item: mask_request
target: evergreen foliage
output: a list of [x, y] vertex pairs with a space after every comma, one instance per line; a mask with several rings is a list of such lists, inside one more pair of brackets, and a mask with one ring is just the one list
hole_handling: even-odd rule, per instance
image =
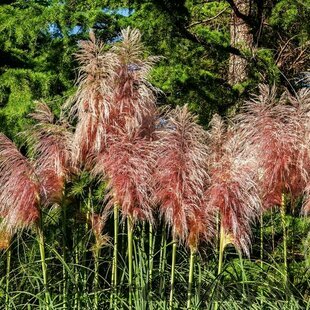
[[[97, 35], [107, 43], [117, 40], [120, 29], [129, 25], [139, 28], [143, 34], [143, 39], [149, 53], [164, 56], [152, 73], [152, 82], [166, 93], [159, 99], [163, 103], [178, 105], [189, 104], [191, 110], [198, 112], [201, 122], [206, 125], [215, 111], [224, 116], [228, 111], [234, 114], [236, 104], [257, 86], [259, 82], [289, 86], [294, 83], [300, 72], [307, 70], [309, 63], [309, 3], [289, 0], [275, 1], [262, 1], [263, 5], [262, 14], [257, 9], [253, 10], [253, 22], [260, 24], [259, 31], [253, 25], [253, 30], [255, 42], [252, 50], [233, 49], [230, 45], [229, 23], [232, 10], [227, 0], [207, 2], [190, 0], [173, 2], [164, 0], [114, 1], [99, 0], [95, 1], [33, 1], [14, 0], [0, 2], [0, 117], [3, 129], [12, 137], [25, 126], [25, 116], [33, 106], [33, 100], [44, 99], [52, 103], [53, 109], [59, 112], [59, 107], [66, 97], [73, 92], [77, 65], [73, 57], [79, 39], [87, 38], [90, 27], [94, 29]], [[248, 80], [239, 85], [229, 85], [227, 78], [228, 58], [230, 53], [240, 53], [248, 60], [250, 71]]]

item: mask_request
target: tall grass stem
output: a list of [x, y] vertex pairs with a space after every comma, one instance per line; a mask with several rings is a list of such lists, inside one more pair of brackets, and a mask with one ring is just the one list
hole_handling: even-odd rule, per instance
[[[220, 276], [222, 272], [223, 262], [224, 251], [226, 244], [226, 238], [224, 228], [222, 224], [220, 224], [220, 228], [219, 243], [219, 254], [218, 267], [218, 271], [217, 273], [218, 277]], [[215, 303], [214, 310], [217, 310], [219, 305], [218, 302], [218, 295]]]
[[112, 280], [111, 278], [112, 289], [110, 301], [110, 307], [112, 308], [116, 308], [117, 306], [117, 300], [116, 295], [117, 295], [118, 275], [118, 243], [119, 223], [119, 214], [118, 205], [116, 204], [115, 203], [113, 213], [114, 211], [114, 244], [113, 251], [112, 272]]
[[42, 211], [41, 214], [39, 222], [37, 226], [37, 235], [40, 253], [41, 261], [42, 274], [44, 290], [45, 300], [46, 306], [46, 310], [50, 310], [49, 303], [49, 295], [47, 277], [47, 269], [45, 255], [45, 240], [43, 230], [43, 228]]
[[193, 282], [194, 268], [195, 256], [196, 250], [194, 247], [190, 247], [190, 253], [189, 270], [188, 286], [187, 303], [187, 309], [190, 309], [191, 307], [192, 289]]
[[218, 277], [222, 272], [223, 258], [225, 246], [225, 232], [222, 224], [220, 227], [219, 245], [219, 253], [218, 270]]
[[94, 296], [94, 309], [97, 310], [98, 310], [98, 304], [99, 300], [98, 298], [99, 280], [99, 265], [100, 249], [100, 245], [98, 244], [95, 245], [94, 254], [94, 291], [95, 289]]
[[153, 273], [153, 268], [154, 250], [154, 244], [153, 227], [151, 223], [150, 222], [149, 229], [149, 270], [148, 287], [151, 292], [152, 287]]
[[[66, 207], [64, 203], [62, 203], [62, 223], [63, 243], [62, 245], [63, 249], [63, 260], [65, 263], [67, 259], [66, 250], [67, 244], [66, 240], [67, 240], [66, 232], [67, 216]], [[67, 286], [67, 271], [65, 265], [63, 265], [63, 310], [66, 310], [67, 308], [67, 291], [68, 287]]]
[[160, 277], [159, 290], [161, 299], [163, 299], [164, 293], [165, 281], [165, 277], [164, 273], [165, 269], [166, 255], [167, 242], [166, 237], [166, 228], [164, 224], [162, 227], [161, 241], [160, 248], [159, 269]]
[[6, 256], [6, 293], [5, 304], [6, 310], [8, 310], [11, 308], [10, 305], [10, 296], [9, 292], [10, 288], [10, 281], [11, 263], [11, 258], [12, 252], [11, 241], [7, 249]]
[[172, 310], [173, 308], [174, 287], [175, 285], [175, 276], [176, 258], [177, 242], [174, 238], [172, 248], [172, 260], [171, 267], [170, 284], [170, 290], [169, 305], [169, 309]]
[[263, 244], [263, 212], [261, 212], [260, 215], [260, 266], [262, 270], [263, 268], [263, 255], [264, 251]]
[[127, 222], [127, 227], [128, 231], [127, 235], [128, 239], [128, 260], [129, 276], [128, 280], [129, 292], [129, 309], [131, 310], [132, 308], [132, 302], [133, 286], [132, 288], [133, 280], [133, 235], [133, 222], [131, 217], [129, 216], [128, 215]]
[[281, 215], [281, 219], [283, 234], [283, 259], [284, 267], [283, 278], [284, 284], [286, 287], [287, 283], [287, 273], [288, 269], [287, 260], [287, 242], [286, 223], [286, 202], [285, 195], [283, 192], [282, 196], [280, 210]]

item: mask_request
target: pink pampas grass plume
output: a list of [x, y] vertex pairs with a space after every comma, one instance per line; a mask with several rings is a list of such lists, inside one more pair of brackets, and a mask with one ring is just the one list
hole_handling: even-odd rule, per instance
[[309, 152], [306, 145], [306, 128], [301, 115], [301, 110], [289, 102], [293, 99], [285, 94], [278, 100], [276, 96], [276, 89], [263, 85], [259, 85], [259, 95], [254, 97], [245, 104], [243, 113], [237, 117], [241, 129], [249, 142], [247, 151], [257, 158], [257, 165], [259, 173], [259, 180], [262, 193], [263, 206], [266, 208], [281, 204], [282, 193], [289, 194], [292, 199], [295, 199], [303, 193], [308, 179]]
[[306, 88], [301, 88], [297, 93], [293, 95], [286, 92], [287, 97], [287, 101], [295, 108], [296, 115], [294, 117], [299, 120], [299, 134], [304, 143], [301, 143], [299, 151], [300, 153], [300, 160], [301, 164], [305, 167], [304, 172], [304, 181], [306, 184], [304, 191], [304, 201], [302, 211], [305, 215], [310, 213], [310, 90]]
[[132, 120], [128, 120], [124, 129], [119, 127], [113, 129], [115, 133], [109, 136], [109, 146], [106, 151], [100, 154], [97, 159], [97, 162], [93, 170], [94, 174], [99, 175], [108, 180], [108, 192], [107, 199], [109, 202], [106, 208], [110, 209], [115, 204], [119, 205], [121, 212], [124, 217], [130, 216], [134, 221], [141, 220], [153, 221], [153, 212], [150, 197], [150, 192], [152, 173], [154, 166], [154, 151], [152, 142], [145, 138], [141, 137], [141, 133], [139, 125]]
[[153, 87], [147, 80], [150, 71], [159, 57], [144, 57], [145, 50], [141, 41], [141, 35], [140, 30], [128, 28], [121, 31], [122, 40], [114, 45], [111, 51], [116, 55], [118, 62], [116, 73], [113, 85], [113, 115], [111, 118], [112, 123], [123, 127], [127, 117], [134, 118], [139, 123], [147, 135], [149, 128], [154, 126], [154, 118], [156, 107], [156, 93], [159, 91]]
[[0, 132], [0, 212], [3, 219], [1, 224], [9, 231], [14, 233], [16, 230], [21, 229], [28, 228], [34, 224], [39, 218], [39, 197], [40, 187], [33, 168], [28, 159], [21, 154], [12, 141], [2, 134]]
[[213, 229], [211, 211], [207, 209], [203, 204], [204, 189], [205, 183], [208, 178], [206, 167], [206, 159], [208, 152], [205, 142], [206, 134], [202, 128], [196, 123], [196, 119], [188, 110], [188, 106], [178, 107], [167, 115], [167, 119], [162, 127], [157, 132], [158, 141], [156, 143], [157, 161], [154, 176], [155, 185], [154, 196], [167, 225], [172, 229], [173, 238], [185, 241], [191, 246], [196, 247], [200, 237], [205, 237], [208, 241]]
[[74, 158], [76, 162], [83, 166], [88, 157], [99, 151], [103, 148], [105, 143], [106, 125], [110, 117], [112, 106], [111, 96], [112, 88], [112, 81], [115, 74], [117, 63], [116, 54], [104, 51], [104, 44], [95, 38], [94, 32], [90, 32], [90, 41], [79, 41], [80, 49], [76, 56], [77, 59], [80, 64], [79, 72], [79, 76], [77, 81], [78, 89], [75, 95], [66, 103], [65, 108], [70, 108], [69, 116], [77, 119], [77, 124], [73, 142], [77, 151]]
[[66, 181], [72, 168], [71, 162], [72, 154], [72, 134], [68, 129], [68, 125], [64, 123], [54, 122], [54, 115], [46, 104], [41, 102], [37, 104], [35, 112], [31, 114], [32, 118], [38, 121], [38, 123], [32, 127], [29, 133], [29, 141], [32, 148], [34, 159], [35, 171], [41, 185], [41, 193], [42, 201], [46, 204], [50, 204], [61, 201]]
[[221, 224], [226, 234], [230, 236], [233, 243], [238, 249], [242, 250], [249, 255], [249, 247], [251, 243], [251, 224], [259, 213], [261, 204], [255, 179], [255, 175], [256, 171], [254, 169], [253, 158], [245, 156], [244, 149], [245, 141], [244, 137], [237, 132], [226, 128], [226, 126], [219, 116], [215, 115], [211, 122], [211, 128], [209, 131], [209, 143], [211, 147], [209, 166], [210, 181], [207, 189], [205, 193], [205, 200], [209, 208], [216, 209], [220, 212]]

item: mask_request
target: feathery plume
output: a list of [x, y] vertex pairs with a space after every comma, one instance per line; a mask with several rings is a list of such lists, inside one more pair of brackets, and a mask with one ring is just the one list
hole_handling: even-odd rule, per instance
[[141, 137], [140, 127], [132, 120], [125, 123], [125, 128], [120, 127], [114, 128], [115, 134], [109, 135], [109, 148], [98, 156], [96, 165], [93, 170], [94, 174], [103, 176], [108, 179], [108, 193], [107, 198], [108, 202], [107, 209], [111, 208], [114, 204], [119, 204], [121, 212], [124, 217], [130, 216], [134, 220], [146, 220], [152, 223], [153, 219], [150, 197], [150, 182], [154, 165], [153, 144], [148, 140]]
[[80, 42], [80, 51], [75, 55], [80, 64], [79, 77], [77, 81], [78, 89], [74, 97], [69, 100], [65, 106], [67, 108], [71, 106], [70, 116], [78, 119], [73, 142], [77, 151], [75, 155], [75, 162], [84, 163], [88, 156], [97, 152], [104, 147], [105, 141], [104, 136], [106, 132], [106, 123], [108, 122], [112, 108], [111, 96], [114, 76], [118, 62], [115, 54], [110, 52], [103, 52], [104, 44], [96, 39], [94, 33], [90, 31], [90, 40]]
[[306, 88], [301, 88], [294, 96], [288, 93], [286, 93], [288, 101], [291, 105], [295, 107], [296, 111], [295, 117], [299, 120], [299, 124], [302, 130], [299, 131], [300, 138], [304, 140], [304, 144], [300, 145], [300, 162], [305, 168], [304, 172], [306, 173], [304, 177], [306, 185], [304, 191], [305, 197], [302, 212], [307, 215], [310, 211], [310, 90]]
[[105, 149], [107, 145], [106, 137], [111, 134], [115, 127], [125, 126], [127, 118], [136, 118], [141, 125], [145, 135], [149, 135], [153, 128], [155, 109], [155, 90], [147, 81], [147, 75], [157, 58], [153, 57], [145, 58], [143, 54], [143, 47], [141, 41], [141, 33], [137, 30], [128, 28], [122, 31], [122, 42], [116, 43], [108, 53], [103, 51], [103, 43], [96, 40], [94, 34], [90, 33], [90, 40], [80, 42], [81, 49], [76, 58], [81, 63], [79, 80], [77, 80], [78, 90], [74, 98], [70, 114], [76, 116], [78, 120], [74, 137], [74, 143], [77, 147], [76, 161], [84, 162]]
[[37, 104], [35, 112], [31, 114], [32, 118], [41, 121], [33, 126], [28, 136], [29, 136], [28, 140], [33, 150], [35, 160], [34, 164], [36, 174], [41, 184], [41, 193], [42, 201], [46, 204], [50, 204], [61, 201], [66, 180], [68, 176], [71, 168], [72, 147], [71, 149], [72, 135], [65, 123], [59, 124], [54, 122], [54, 115], [46, 104], [41, 102]]
[[48, 106], [48, 105], [42, 102], [37, 101], [35, 111], [29, 115], [31, 118], [38, 122], [42, 124], [53, 124], [54, 122], [54, 115]]
[[210, 155], [209, 167], [210, 179], [209, 185], [205, 193], [206, 204], [211, 208], [219, 210], [221, 217], [221, 224], [226, 234], [230, 236], [234, 245], [249, 255], [249, 250], [251, 231], [251, 224], [258, 214], [260, 207], [260, 200], [255, 180], [255, 171], [253, 168], [253, 159], [245, 156], [243, 148], [244, 148], [245, 140], [240, 133], [227, 128], [219, 116], [215, 115], [211, 122], [212, 127], [209, 131], [209, 142], [212, 151]]
[[10, 232], [14, 233], [18, 229], [28, 228], [38, 220], [39, 216], [39, 212], [38, 208], [40, 187], [33, 168], [29, 161], [18, 150], [11, 140], [1, 133], [0, 134], [0, 213], [3, 220], [1, 224], [4, 227]]
[[156, 107], [155, 103], [156, 99], [155, 93], [159, 92], [147, 81], [147, 77], [152, 67], [159, 57], [144, 57], [144, 49], [141, 40], [141, 34], [138, 30], [129, 27], [121, 32], [122, 40], [121, 42], [112, 47], [112, 51], [116, 56], [118, 60], [118, 65], [113, 86], [113, 99], [114, 114], [112, 118], [113, 122], [123, 127], [127, 117], [134, 117], [147, 133], [147, 128], [153, 125], [154, 121], [153, 117], [155, 113]]
[[206, 168], [206, 164], [207, 148], [205, 142], [206, 134], [202, 128], [196, 123], [196, 119], [188, 110], [188, 106], [178, 107], [167, 115], [169, 118], [165, 125], [158, 129], [157, 134], [158, 138], [156, 150], [157, 154], [157, 161], [154, 175], [155, 183], [155, 200], [160, 206], [160, 210], [166, 222], [172, 229], [172, 234], [175, 239], [185, 240], [192, 246], [196, 247], [198, 238], [201, 237], [208, 239], [212, 231], [212, 216], [209, 215], [210, 210], [203, 208], [203, 202], [204, 186], [208, 176]]
[[308, 157], [305, 145], [305, 125], [300, 117], [301, 113], [296, 110], [296, 106], [287, 104], [287, 94], [284, 95], [277, 101], [275, 87], [271, 88], [265, 85], [259, 85], [259, 95], [254, 97], [245, 104], [243, 113], [237, 117], [240, 128], [248, 141], [248, 152], [253, 154], [256, 158], [259, 171], [260, 186], [262, 190], [262, 198], [264, 207], [266, 208], [281, 204], [282, 193], [290, 194], [293, 199], [301, 195], [305, 187], [307, 180], [307, 165]]

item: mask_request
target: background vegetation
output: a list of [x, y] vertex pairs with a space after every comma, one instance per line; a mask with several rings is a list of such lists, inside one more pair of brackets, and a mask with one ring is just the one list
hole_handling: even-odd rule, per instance
[[[131, 25], [141, 30], [148, 53], [164, 57], [152, 72], [152, 82], [166, 94], [161, 99], [161, 103], [178, 104], [187, 103], [199, 114], [202, 124], [207, 125], [214, 111], [224, 115], [253, 90], [259, 82], [291, 87], [301, 78], [300, 74], [309, 68], [309, 24], [308, 20], [310, 4], [306, 1], [285, 0], [277, 1], [251, 1], [251, 12], [252, 26], [249, 30], [254, 36], [253, 44], [249, 47], [238, 46], [233, 48], [230, 41], [230, 22], [232, 11], [229, 1], [101, 1], [6, 1], [0, 3], [0, 60], [1, 94], [0, 101], [2, 126], [11, 136], [21, 129], [25, 120], [25, 116], [33, 106], [33, 100], [43, 98], [52, 103], [56, 111], [67, 96], [73, 92], [77, 65], [73, 55], [77, 48], [78, 40], [87, 38], [90, 27], [95, 29], [97, 36], [107, 42], [115, 40], [119, 34], [120, 29]], [[228, 80], [229, 53], [242, 53], [248, 62], [249, 75], [244, 81], [231, 85]], [[262, 7], [260, 13], [257, 13], [260, 2]]]

